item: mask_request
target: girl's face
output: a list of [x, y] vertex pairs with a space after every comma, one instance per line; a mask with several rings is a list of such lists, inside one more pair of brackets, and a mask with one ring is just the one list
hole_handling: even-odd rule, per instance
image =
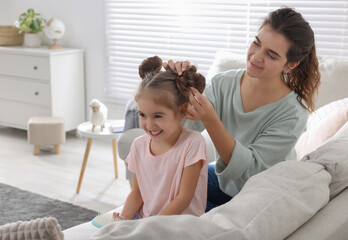
[[246, 71], [249, 76], [253, 78], [277, 79], [281, 79], [281, 73], [283, 72], [287, 73], [291, 69], [293, 68], [291, 64], [286, 64], [287, 60], [286, 55], [290, 47], [290, 42], [282, 35], [276, 32], [272, 29], [270, 25], [266, 24], [258, 33], [254, 40], [251, 44], [248, 50]]
[[157, 143], [161, 142], [167, 144], [174, 145], [178, 138], [180, 134], [182, 129], [181, 125], [181, 121], [186, 113], [180, 110], [176, 113], [173, 109], [167, 107], [159, 104], [155, 102], [149, 94], [146, 94], [137, 100], [139, 116], [141, 126], [144, 130], [151, 138], [153, 142]]

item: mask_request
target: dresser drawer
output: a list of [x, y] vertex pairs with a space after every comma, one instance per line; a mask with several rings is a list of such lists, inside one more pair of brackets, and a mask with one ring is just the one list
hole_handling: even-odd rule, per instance
[[51, 110], [47, 108], [29, 104], [4, 100], [0, 99], [0, 109], [4, 109], [0, 113], [0, 124], [4, 124], [5, 125], [23, 129], [27, 129], [27, 123], [30, 117], [35, 116], [51, 116]]
[[0, 98], [10, 100], [21, 102], [37, 104], [47, 106], [51, 106], [50, 87], [48, 83], [31, 81], [23, 79], [17, 78], [6, 77], [0, 76]]
[[45, 57], [32, 56], [15, 54], [10, 54], [0, 53], [0, 74], [3, 75], [16, 76], [30, 78], [45, 80], [50, 80], [50, 75], [49, 58]]

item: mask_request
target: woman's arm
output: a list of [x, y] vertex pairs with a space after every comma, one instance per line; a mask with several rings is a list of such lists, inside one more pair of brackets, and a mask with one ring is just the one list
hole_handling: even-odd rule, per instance
[[[196, 89], [192, 88], [192, 93], [190, 93], [190, 103], [187, 110], [188, 114], [187, 114], [186, 118], [195, 121], [201, 120], [212, 140], [216, 149], [224, 163], [227, 165], [229, 164], [236, 142], [226, 129], [217, 115], [212, 105], [208, 99], [201, 94]], [[190, 61], [180, 61], [174, 62], [170, 59], [167, 64], [165, 61], [162, 66], [168, 71], [176, 72], [180, 75], [185, 71], [190, 64]]]
[[191, 103], [188, 105], [187, 114], [187, 118], [194, 121], [201, 120], [210, 136], [218, 153], [225, 164], [228, 165], [232, 156], [236, 143], [235, 139], [231, 136], [222, 123], [209, 100], [201, 94], [193, 87], [189, 97]]
[[143, 200], [140, 191], [139, 186], [137, 182], [136, 174], [134, 174], [133, 179], [133, 187], [127, 198], [121, 213], [121, 217], [125, 220], [128, 220], [133, 219], [136, 214], [139, 210], [143, 204]]
[[179, 192], [177, 196], [161, 211], [159, 215], [178, 215], [180, 214], [187, 208], [191, 201], [194, 195], [197, 185], [200, 174], [203, 164], [204, 160], [200, 160], [194, 164], [184, 168], [182, 177], [181, 182], [179, 188]]

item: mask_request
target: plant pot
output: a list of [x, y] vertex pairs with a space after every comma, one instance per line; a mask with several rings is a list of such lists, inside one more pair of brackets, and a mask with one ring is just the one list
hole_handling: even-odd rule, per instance
[[41, 38], [39, 34], [37, 33], [25, 33], [24, 37], [24, 41], [23, 46], [28, 47], [40, 47], [41, 45]]

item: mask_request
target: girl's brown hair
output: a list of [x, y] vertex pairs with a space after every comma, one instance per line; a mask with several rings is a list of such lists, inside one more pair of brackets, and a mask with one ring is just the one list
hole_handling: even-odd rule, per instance
[[[287, 63], [291, 63], [300, 62], [299, 65], [287, 73], [283, 73], [282, 78], [289, 88], [297, 93], [297, 99], [309, 112], [313, 112], [315, 107], [315, 100], [319, 85], [320, 85], [320, 76], [318, 60], [316, 54], [314, 34], [308, 22], [304, 20], [301, 14], [290, 8], [285, 7], [272, 12], [268, 16], [263, 22], [260, 28], [268, 24], [278, 33], [281, 34], [289, 40], [291, 44], [290, 48], [287, 53]], [[302, 102], [303, 99], [306, 103], [306, 107]]]
[[[139, 74], [142, 79], [142, 81], [139, 87], [135, 96], [136, 101], [144, 95], [145, 90], [152, 90], [152, 96], [154, 101], [160, 104], [170, 108], [176, 110], [183, 104], [189, 102], [189, 95], [190, 87], [194, 87], [201, 93], [204, 91], [206, 83], [205, 82], [205, 77], [199, 73], [197, 73], [197, 69], [194, 65], [189, 66], [187, 70], [179, 77], [177, 73], [166, 71], [161, 71], [162, 65], [162, 60], [158, 56], [154, 56], [146, 59], [140, 64], [139, 69]], [[171, 96], [167, 93], [171, 93], [172, 97], [168, 97]]]

